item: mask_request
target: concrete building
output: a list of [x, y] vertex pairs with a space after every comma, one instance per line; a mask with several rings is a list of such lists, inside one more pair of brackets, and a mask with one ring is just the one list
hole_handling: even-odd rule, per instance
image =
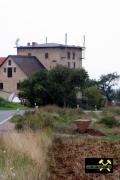
[[36, 56], [40, 61], [46, 68], [46, 69], [50, 70], [50, 69], [55, 67], [58, 63], [59, 64], [66, 66], [70, 68], [81, 68], [82, 66], [82, 52], [84, 49], [83, 47], [70, 45], [66, 45], [54, 43], [51, 43], [39, 44], [35, 42], [32, 42], [32, 44], [29, 43], [25, 46], [18, 46], [17, 49], [17, 55], [34, 56]]
[[20, 81], [22, 81], [25, 79], [26, 79], [35, 73], [39, 71], [44, 68], [45, 68], [36, 57], [32, 56], [22, 56], [10, 55], [6, 58], [0, 58], [0, 97], [7, 98], [13, 93], [17, 93], [19, 89], [20, 85]]
[[84, 47], [69, 45], [59, 44], [55, 43], [51, 43], [39, 44], [33, 41], [31, 45], [29, 42], [26, 46], [17, 46], [17, 55], [10, 55], [7, 57], [1, 57], [0, 60], [0, 97], [8, 98], [11, 94], [16, 93], [18, 92], [19, 88], [19, 83], [25, 79], [26, 79], [35, 73], [39, 71], [41, 70], [39, 69], [45, 68], [49, 70], [53, 68], [58, 64], [63, 65], [70, 68], [81, 68], [82, 66], [82, 58], [83, 60], [82, 54]]

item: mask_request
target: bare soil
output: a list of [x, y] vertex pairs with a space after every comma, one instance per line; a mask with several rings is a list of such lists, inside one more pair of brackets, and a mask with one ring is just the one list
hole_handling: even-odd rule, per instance
[[103, 136], [107, 135], [101, 132], [101, 131], [90, 128], [86, 130], [87, 131], [83, 133], [79, 132], [76, 128], [71, 128], [69, 129], [65, 129], [62, 131], [60, 132], [62, 133], [72, 135], [78, 135], [76, 134], [81, 135], [85, 135], [98, 136]]
[[[53, 148], [51, 152], [52, 162], [49, 180], [109, 180], [118, 180], [120, 177], [120, 141], [114, 142], [107, 142], [103, 141], [103, 142], [97, 139], [92, 137], [93, 138], [83, 138], [79, 140], [73, 139], [68, 138], [61, 141], [59, 139], [55, 141]], [[113, 158], [113, 173], [106, 174], [94, 173], [85, 173], [85, 158], [92, 158], [90, 157], [107, 158]]]

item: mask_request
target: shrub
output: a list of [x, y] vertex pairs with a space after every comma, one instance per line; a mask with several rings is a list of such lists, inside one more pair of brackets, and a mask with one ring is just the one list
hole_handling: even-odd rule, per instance
[[104, 116], [103, 116], [99, 122], [99, 123], [103, 123], [104, 124], [108, 127], [110, 128], [120, 126], [120, 122], [118, 120], [117, 121], [113, 115], [106, 115]]
[[16, 123], [15, 124], [16, 129], [19, 130], [29, 129], [35, 130], [49, 127], [50, 128], [54, 129], [59, 128], [59, 129], [65, 127], [71, 126], [73, 121], [79, 118], [80, 118], [83, 113], [84, 112], [80, 109], [76, 109], [68, 108], [65, 109], [54, 106], [47, 106], [49, 107], [45, 107], [39, 108], [41, 109], [36, 112], [27, 112], [23, 115], [25, 116], [17, 115], [16, 115], [12, 118], [12, 122]]
[[120, 115], [120, 108], [112, 108], [110, 109], [114, 114], [119, 115]]

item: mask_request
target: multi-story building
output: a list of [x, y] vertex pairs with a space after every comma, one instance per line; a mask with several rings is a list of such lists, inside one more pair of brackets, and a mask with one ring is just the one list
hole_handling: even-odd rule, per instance
[[17, 93], [19, 89], [19, 83], [25, 79], [29, 77], [40, 70], [40, 69], [45, 68], [49, 70], [59, 64], [71, 68], [81, 68], [82, 66], [82, 58], [83, 60], [82, 53], [84, 49], [85, 48], [78, 46], [66, 45], [54, 43], [51, 43], [39, 44], [33, 41], [31, 45], [29, 42], [26, 46], [17, 46], [17, 55], [9, 55], [8, 57], [4, 58], [0, 58], [0, 96], [6, 98], [7, 98], [13, 93]]
[[32, 44], [29, 43], [25, 46], [17, 46], [17, 55], [34, 56], [36, 56], [40, 61], [48, 70], [55, 67], [58, 63], [59, 64], [66, 66], [70, 68], [81, 68], [82, 66], [82, 52], [84, 49], [83, 47], [70, 45], [66, 45], [54, 43], [51, 43], [39, 44], [35, 42], [32, 42]]

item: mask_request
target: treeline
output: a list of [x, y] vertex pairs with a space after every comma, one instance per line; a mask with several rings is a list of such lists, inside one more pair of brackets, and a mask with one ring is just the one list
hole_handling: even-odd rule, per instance
[[[119, 74], [118, 76], [117, 73], [113, 73], [105, 75], [102, 75], [98, 81], [90, 79], [88, 73], [85, 69], [69, 69], [69, 68], [59, 65], [53, 69], [49, 71], [45, 70], [42, 70], [31, 77], [21, 82], [20, 87], [19, 97], [23, 99], [27, 99], [29, 103], [30, 106], [39, 105], [37, 106], [51, 104], [55, 104], [59, 106], [65, 106], [74, 107], [78, 104], [83, 107], [89, 109], [96, 107], [98, 108], [103, 107], [106, 101], [110, 103], [111, 103], [115, 96], [114, 95], [114, 91], [113, 87], [117, 84], [116, 83], [119, 78]], [[80, 92], [81, 96], [81, 97], [77, 96]]]

